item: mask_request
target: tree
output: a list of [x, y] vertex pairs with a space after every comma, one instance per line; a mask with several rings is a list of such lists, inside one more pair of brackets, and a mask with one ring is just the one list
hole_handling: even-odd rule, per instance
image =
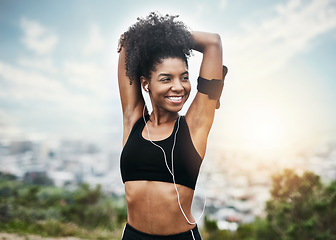
[[302, 175], [298, 175], [294, 170], [287, 169], [282, 173], [272, 177], [273, 185], [271, 192], [271, 198], [266, 205], [267, 219], [272, 227], [279, 235], [281, 239], [288, 240], [296, 239], [319, 240], [328, 240], [336, 239], [336, 229], [335, 225], [336, 215], [336, 183], [334, 182], [327, 186], [322, 184], [319, 176], [311, 172], [306, 172]]
[[[113, 196], [109, 196], [102, 192], [101, 187], [90, 188], [88, 184], [83, 184], [74, 191], [70, 191], [52, 186], [30, 184], [26, 182], [16, 180], [13, 177], [0, 173], [0, 231], [10, 231], [21, 233], [36, 233], [47, 236], [65, 236], [77, 234], [82, 234], [87, 231], [94, 236], [102, 229], [99, 235], [106, 236], [109, 240], [111, 235], [114, 231], [118, 234], [126, 220], [126, 206], [120, 197]], [[93, 237], [90, 239], [102, 239]]]

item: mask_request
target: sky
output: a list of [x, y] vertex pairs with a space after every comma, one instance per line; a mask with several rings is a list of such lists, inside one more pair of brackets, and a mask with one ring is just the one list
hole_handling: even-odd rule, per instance
[[[165, 1], [132, 0], [114, 1], [62, 0], [58, 1], [44, 0], [0, 0], [0, 139], [56, 139], [61, 138], [82, 139], [121, 145], [122, 126], [121, 121], [121, 108], [117, 83], [117, 44], [119, 36], [139, 17], [144, 17], [153, 11], [179, 15], [181, 20], [192, 30], [215, 32], [221, 35], [224, 51], [223, 62], [229, 69], [221, 99], [221, 107], [217, 112], [210, 139], [220, 147], [236, 149], [276, 149], [292, 147], [309, 146], [326, 140], [335, 140], [336, 134], [336, 43], [336, 0], [258, 0], [254, 1], [244, 0], [229, 1], [225, 0], [202, 1], [196, 0], [179, 1], [175, 0]], [[196, 52], [188, 61], [191, 79], [194, 90], [202, 55]], [[190, 99], [182, 113], [186, 112]]]

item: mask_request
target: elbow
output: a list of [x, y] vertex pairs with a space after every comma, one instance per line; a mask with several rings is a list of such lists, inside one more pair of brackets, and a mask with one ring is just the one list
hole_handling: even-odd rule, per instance
[[207, 53], [208, 54], [216, 53], [216, 54], [220, 52], [221, 54], [222, 50], [222, 44], [220, 35], [215, 33], [211, 33], [213, 34], [209, 34], [207, 38], [207, 43], [204, 47], [203, 52], [203, 54]]
[[219, 34], [210, 34], [207, 39], [207, 43], [204, 48], [203, 50], [203, 54], [205, 54], [209, 56], [216, 57], [217, 57], [217, 55], [220, 60], [222, 57], [222, 45], [221, 38]]
[[208, 39], [209, 43], [209, 45], [216, 47], [220, 47], [221, 49], [222, 44], [220, 35], [216, 33], [212, 33], [209, 37]]
[[222, 48], [221, 38], [219, 34], [215, 33], [201, 32], [192, 32], [195, 43], [194, 49], [200, 52], [204, 53], [207, 49], [211, 49], [215, 48], [220, 49]]

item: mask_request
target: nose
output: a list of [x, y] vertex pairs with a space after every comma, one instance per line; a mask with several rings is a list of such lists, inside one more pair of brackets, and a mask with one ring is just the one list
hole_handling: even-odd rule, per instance
[[180, 92], [184, 90], [184, 88], [180, 80], [181, 79], [174, 79], [174, 81], [172, 83], [171, 90], [176, 92]]

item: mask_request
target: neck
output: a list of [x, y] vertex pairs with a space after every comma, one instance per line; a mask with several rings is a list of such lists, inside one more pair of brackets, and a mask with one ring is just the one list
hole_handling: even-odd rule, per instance
[[179, 115], [177, 112], [171, 112], [163, 111], [165, 112], [159, 111], [158, 111], [155, 109], [154, 108], [152, 112], [150, 115], [149, 122], [150, 120], [153, 125], [158, 126], [167, 123], [171, 122], [175, 122]]

